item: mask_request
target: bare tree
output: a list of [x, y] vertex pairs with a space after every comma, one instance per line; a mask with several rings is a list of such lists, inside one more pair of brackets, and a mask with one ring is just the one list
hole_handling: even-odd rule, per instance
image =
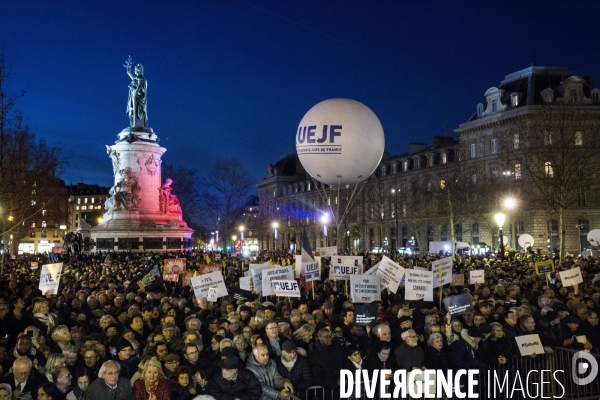
[[163, 178], [171, 178], [173, 181], [172, 185], [173, 189], [173, 193], [177, 195], [180, 203], [184, 219], [196, 225], [201, 224], [201, 216], [199, 211], [200, 205], [200, 195], [198, 175], [198, 171], [193, 168], [178, 167], [170, 163], [162, 163], [162, 174]]
[[217, 226], [222, 221], [223, 236], [226, 247], [228, 238], [229, 223], [236, 220], [236, 213], [241, 212], [242, 208], [252, 186], [252, 182], [248, 173], [239, 160], [235, 159], [217, 161], [209, 174], [202, 179], [202, 211], [209, 220], [211, 222]]

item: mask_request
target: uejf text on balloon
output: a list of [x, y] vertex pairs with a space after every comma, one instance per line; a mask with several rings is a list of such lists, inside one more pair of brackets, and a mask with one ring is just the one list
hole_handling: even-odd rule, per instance
[[334, 144], [336, 137], [341, 137], [342, 133], [342, 125], [323, 125], [322, 131], [322, 135], [319, 139], [315, 139], [316, 132], [317, 126], [314, 125], [310, 126], [298, 127], [297, 140], [297, 144], [302, 144], [306, 142], [307, 144], [322, 143], [326, 142], [329, 133], [329, 143]]

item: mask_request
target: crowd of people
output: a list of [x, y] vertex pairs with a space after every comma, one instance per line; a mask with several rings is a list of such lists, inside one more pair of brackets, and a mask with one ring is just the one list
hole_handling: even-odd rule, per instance
[[[116, 252], [97, 254], [60, 254], [63, 270], [57, 295], [39, 291], [39, 269], [32, 271], [30, 262], [47, 263], [44, 255], [22, 255], [4, 260], [0, 288], [0, 400], [89, 400], [236, 399], [243, 400], [305, 398], [308, 387], [322, 386], [327, 394], [339, 392], [341, 370], [485, 369], [505, 365], [520, 356], [515, 337], [539, 333], [545, 354], [552, 354], [558, 347], [600, 353], [598, 318], [600, 294], [600, 259], [569, 258], [556, 264], [558, 271], [580, 266], [584, 282], [574, 286], [562, 286], [558, 273], [537, 274], [533, 264], [543, 256], [517, 253], [504, 260], [482, 256], [456, 256], [452, 272], [469, 276], [469, 270], [485, 269], [485, 284], [444, 287], [434, 292], [434, 302], [406, 301], [402, 287], [395, 293], [383, 290], [376, 318], [363, 327], [355, 322], [354, 305], [349, 299], [344, 281], [316, 281], [314, 290], [302, 291], [301, 299], [239, 295], [239, 278], [251, 263], [293, 264], [293, 254], [261, 251], [250, 260], [222, 253], [220, 263], [230, 295], [211, 302], [194, 296], [193, 288], [169, 281], [142, 291], [138, 283], [149, 269], [169, 258], [186, 258], [188, 270], [198, 270], [214, 253], [184, 252], [161, 254]], [[474, 311], [452, 316], [439, 307], [440, 298], [468, 292], [472, 296]], [[428, 267], [437, 256], [388, 254], [405, 268]], [[377, 263], [381, 255], [363, 254], [365, 271]], [[320, 276], [329, 276], [326, 260]]]

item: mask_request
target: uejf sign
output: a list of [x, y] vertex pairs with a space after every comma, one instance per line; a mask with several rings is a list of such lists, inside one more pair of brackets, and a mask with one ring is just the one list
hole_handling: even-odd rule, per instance
[[297, 281], [293, 280], [273, 280], [271, 281], [273, 288], [273, 292], [276, 296], [293, 297], [300, 297], [300, 292], [299, 287]]

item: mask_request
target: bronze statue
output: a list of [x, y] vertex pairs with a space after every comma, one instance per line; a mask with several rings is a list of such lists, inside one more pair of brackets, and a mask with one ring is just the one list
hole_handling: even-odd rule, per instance
[[135, 75], [131, 73], [132, 60], [130, 55], [124, 65], [128, 74], [132, 81], [129, 85], [129, 97], [126, 111], [130, 119], [130, 127], [136, 127], [140, 126], [144, 127], [148, 127], [147, 108], [147, 81], [143, 74], [143, 66], [139, 63], [135, 68]]

